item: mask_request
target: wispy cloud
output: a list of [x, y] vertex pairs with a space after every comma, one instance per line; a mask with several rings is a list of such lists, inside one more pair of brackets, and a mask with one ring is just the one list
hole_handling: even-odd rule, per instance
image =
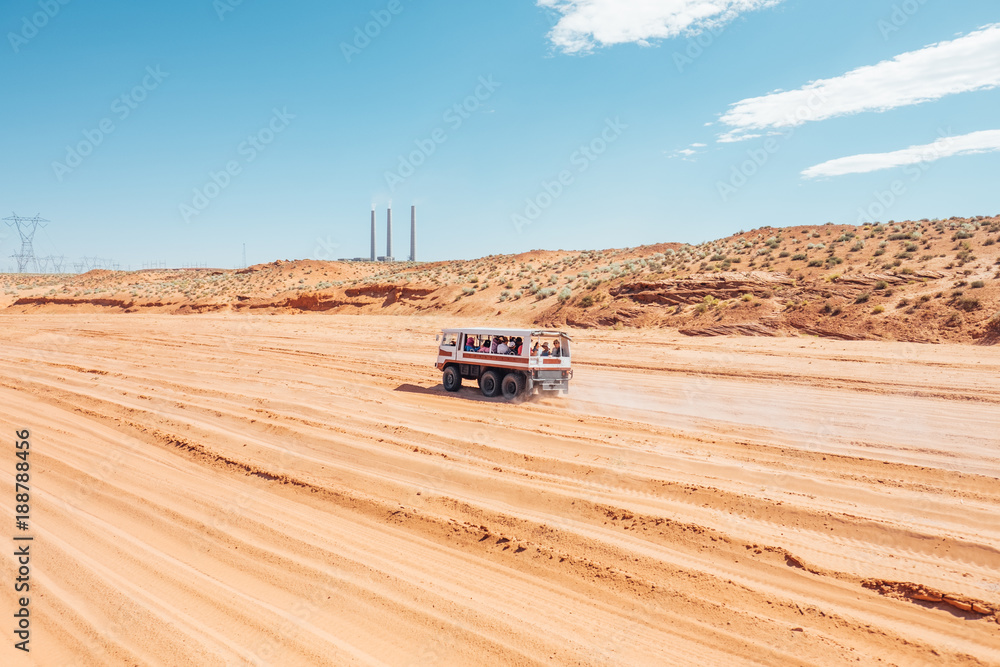
[[676, 150], [668, 154], [668, 158], [680, 158], [687, 161], [694, 161], [690, 159], [696, 155], [703, 152], [701, 149], [707, 148], [705, 143], [693, 143], [688, 147]]
[[861, 154], [831, 160], [809, 168], [802, 172], [802, 177], [811, 178], [836, 176], [858, 173], [865, 173], [884, 169], [922, 163], [930, 163], [946, 157], [1000, 151], [1000, 130], [987, 130], [954, 137], [942, 137], [929, 144], [914, 146], [893, 152]]
[[869, 66], [860, 67], [838, 77], [814, 81], [796, 90], [775, 92], [759, 97], [745, 99], [733, 104], [719, 120], [733, 129], [719, 137], [724, 141], [744, 139], [755, 130], [795, 127], [807, 122], [870, 111], [878, 112], [939, 99], [948, 95], [1000, 87], [1000, 24], [991, 24], [956, 39], [930, 45]]
[[595, 47], [627, 43], [649, 44], [649, 40], [675, 37], [682, 34], [692, 34], [727, 23], [743, 13], [779, 4], [782, 0], [537, 0], [538, 6], [558, 11], [562, 16], [548, 36], [552, 43], [564, 53], [584, 53], [592, 51]]

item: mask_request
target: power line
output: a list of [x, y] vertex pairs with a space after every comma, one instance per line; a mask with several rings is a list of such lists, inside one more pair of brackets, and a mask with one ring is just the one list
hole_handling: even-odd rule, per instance
[[21, 239], [21, 251], [11, 256], [18, 262], [18, 273], [25, 273], [29, 265], [33, 267], [35, 273], [39, 273], [39, 262], [34, 253], [33, 244], [34, 235], [39, 227], [45, 227], [49, 221], [41, 218], [37, 215], [31, 219], [18, 216], [14, 213], [11, 217], [3, 219], [8, 225], [17, 229]]

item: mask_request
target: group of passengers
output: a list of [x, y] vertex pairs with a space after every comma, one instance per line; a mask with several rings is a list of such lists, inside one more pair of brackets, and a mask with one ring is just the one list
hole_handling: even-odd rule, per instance
[[[471, 352], [521, 356], [523, 349], [522, 337], [513, 337], [509, 338], [504, 336], [485, 337], [482, 343], [477, 345], [472, 335], [466, 337], [464, 352]], [[562, 352], [560, 342], [557, 338], [552, 344], [551, 349], [548, 342], [542, 342], [536, 341], [530, 350], [530, 356], [553, 357], [568, 356]]]
[[553, 341], [551, 350], [548, 342], [542, 342], [540, 347], [538, 341], [531, 347], [530, 356], [553, 357], [568, 356], [568, 354], [564, 355], [560, 345], [560, 341], [557, 339]]
[[467, 336], [464, 351], [508, 355], [522, 355], [522, 337], [509, 337], [503, 336], [485, 337], [481, 345], [477, 345], [472, 336]]

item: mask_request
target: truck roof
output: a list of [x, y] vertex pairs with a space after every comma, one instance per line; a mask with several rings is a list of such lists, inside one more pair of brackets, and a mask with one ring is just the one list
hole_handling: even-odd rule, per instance
[[509, 328], [480, 328], [452, 328], [442, 329], [442, 333], [449, 334], [453, 333], [457, 334], [462, 333], [474, 335], [487, 335], [518, 336], [522, 337], [550, 335], [555, 336], [561, 336], [566, 338], [572, 340], [571, 336], [562, 331], [548, 330], [517, 329]]

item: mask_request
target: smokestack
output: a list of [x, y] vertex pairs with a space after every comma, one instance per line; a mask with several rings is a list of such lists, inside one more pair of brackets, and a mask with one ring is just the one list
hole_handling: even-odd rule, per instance
[[376, 259], [376, 213], [374, 205], [371, 212], [371, 233], [370, 256], [370, 261], [374, 262]]
[[390, 261], [393, 256], [392, 251], [392, 219], [391, 204], [387, 211], [387, 232], [386, 261]]
[[414, 204], [411, 208], [411, 232], [410, 247], [411, 247], [409, 260], [412, 262], [416, 262], [416, 208]]

